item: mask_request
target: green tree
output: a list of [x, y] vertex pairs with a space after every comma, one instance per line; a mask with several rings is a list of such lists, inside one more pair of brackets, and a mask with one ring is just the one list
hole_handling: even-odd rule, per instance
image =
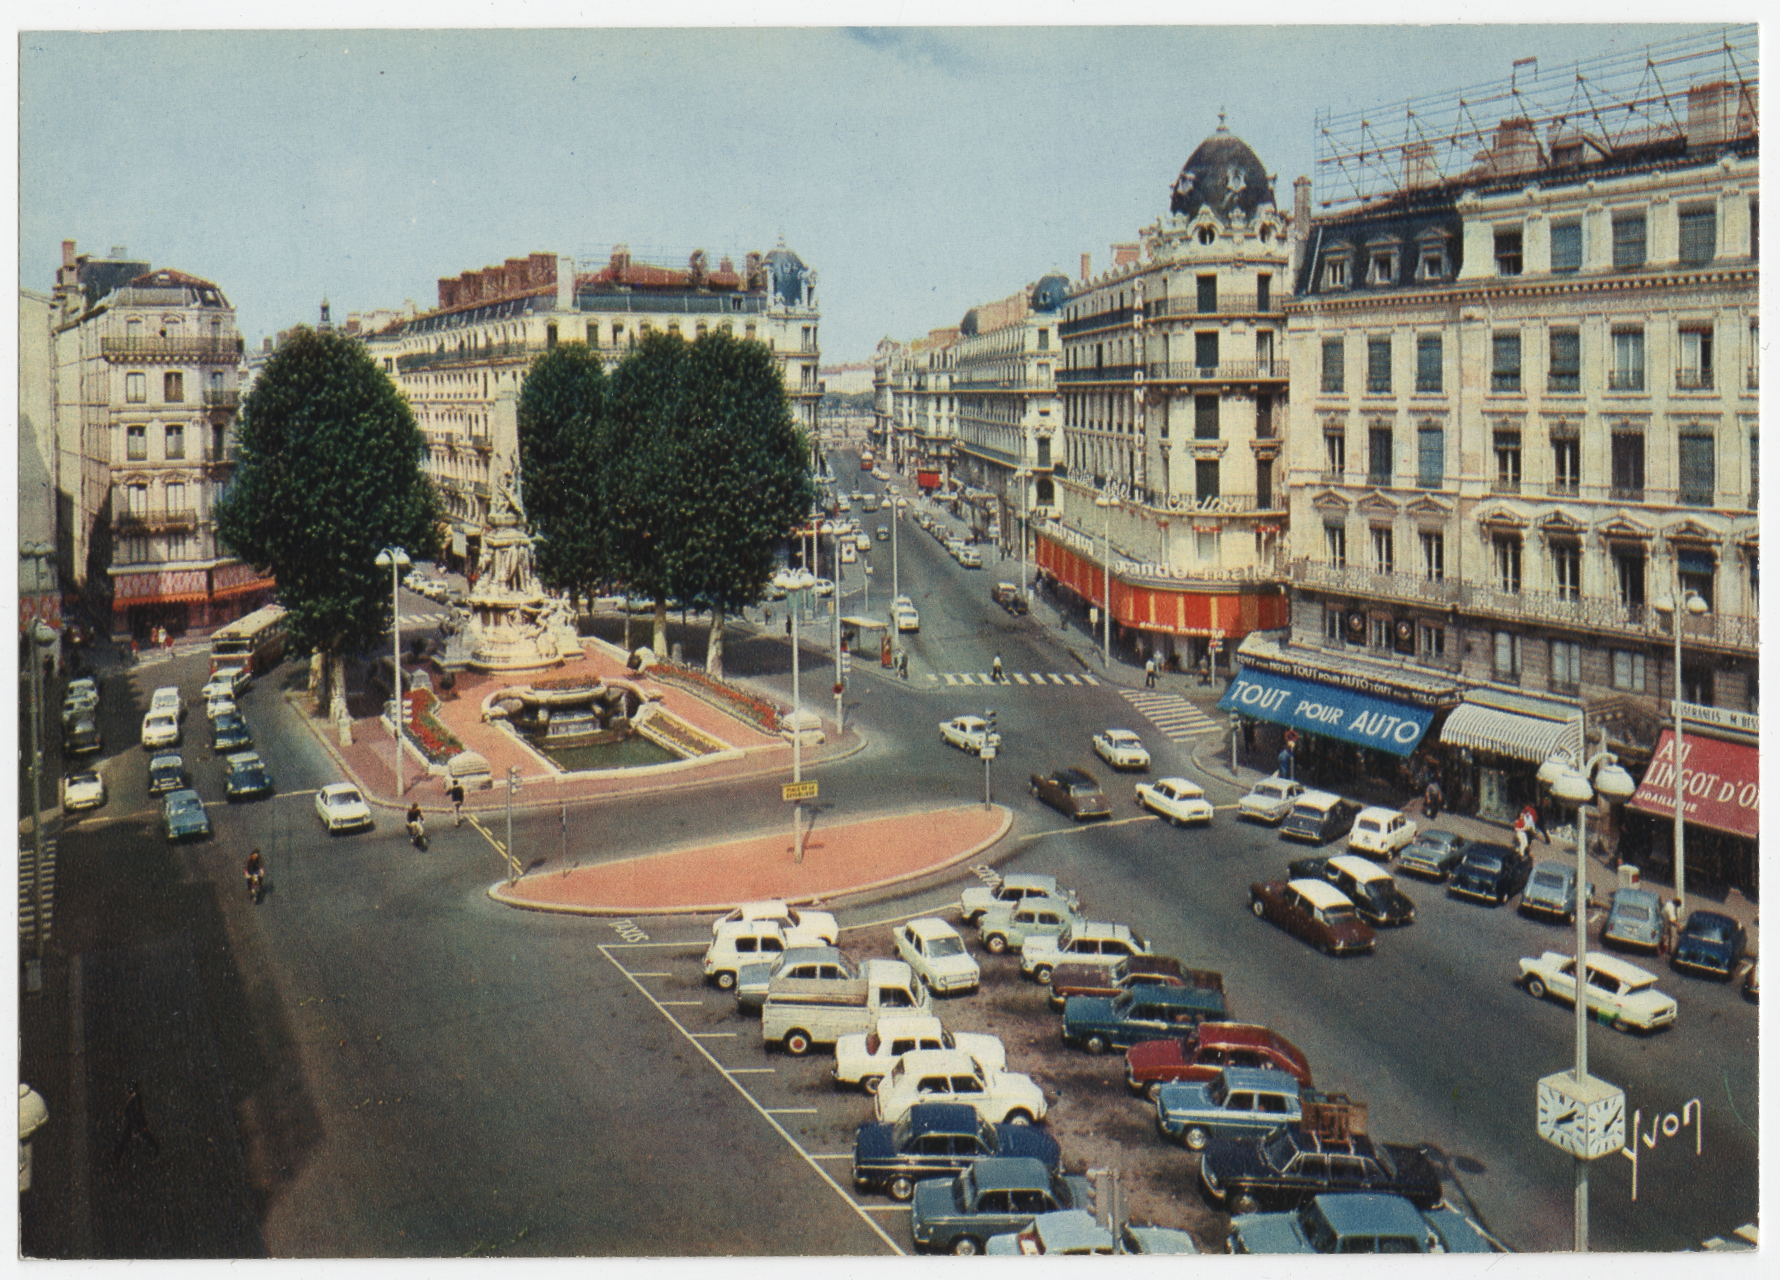
[[542, 582], [548, 589], [566, 591], [575, 603], [593, 596], [610, 571], [601, 500], [600, 436], [605, 426], [606, 383], [601, 356], [582, 343], [557, 345], [531, 362], [518, 403], [518, 431], [525, 504], [532, 530], [538, 537], [533, 559]]
[[405, 399], [358, 341], [342, 335], [299, 328], [269, 360], [242, 406], [237, 429], [240, 457], [234, 480], [215, 508], [218, 537], [236, 554], [276, 578], [294, 641], [315, 650], [311, 684], [337, 720], [345, 715], [343, 656], [379, 641], [389, 627], [392, 602], [388, 572], [373, 563], [381, 549], [397, 544], [419, 559], [437, 555], [440, 512], [436, 493], [421, 469], [424, 442]]

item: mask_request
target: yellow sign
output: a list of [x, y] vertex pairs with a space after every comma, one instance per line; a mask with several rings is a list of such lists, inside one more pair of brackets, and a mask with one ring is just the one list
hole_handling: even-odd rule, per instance
[[782, 785], [782, 800], [788, 802], [818, 798], [818, 783], [815, 779], [800, 782], [788, 783]]

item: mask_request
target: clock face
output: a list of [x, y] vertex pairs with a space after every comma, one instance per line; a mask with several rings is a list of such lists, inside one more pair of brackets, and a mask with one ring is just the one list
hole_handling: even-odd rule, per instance
[[1583, 1150], [1586, 1124], [1582, 1110], [1573, 1098], [1547, 1081], [1541, 1081], [1538, 1094], [1537, 1132], [1546, 1140], [1574, 1154], [1581, 1154]]
[[1597, 1102], [1586, 1111], [1586, 1142], [1583, 1154], [1591, 1159], [1623, 1149], [1625, 1143], [1624, 1094], [1617, 1094]]

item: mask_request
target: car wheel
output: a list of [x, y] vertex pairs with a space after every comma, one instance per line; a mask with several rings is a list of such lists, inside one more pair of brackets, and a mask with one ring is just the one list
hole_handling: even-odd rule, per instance
[[735, 987], [737, 980], [737, 974], [727, 971], [721, 971], [714, 975], [716, 984], [720, 990], [730, 990]]
[[798, 1029], [788, 1032], [785, 1036], [783, 1042], [785, 1050], [794, 1056], [802, 1056], [808, 1054], [812, 1043], [810, 1035], [807, 1031]]
[[1184, 1131], [1183, 1141], [1187, 1148], [1196, 1152], [1203, 1151], [1209, 1142], [1209, 1136], [1206, 1130], [1198, 1126], [1190, 1126]]
[[909, 1175], [899, 1175], [891, 1179], [886, 1188], [888, 1194], [893, 1200], [905, 1202], [912, 1198], [914, 1181]]
[[1084, 1043], [1085, 1050], [1091, 1055], [1099, 1055], [1105, 1053], [1109, 1046], [1105, 1037], [1095, 1034], [1088, 1037]]
[[1546, 993], [1546, 987], [1542, 980], [1535, 976], [1527, 980], [1526, 988], [1529, 994], [1535, 998], [1543, 998]]
[[1005, 1118], [1004, 1123], [1022, 1127], [1031, 1126], [1034, 1122], [1033, 1117], [1027, 1112], [1023, 1110], [1016, 1110], [1009, 1113]]
[[1257, 1212], [1260, 1206], [1253, 1195], [1245, 1191], [1231, 1196], [1229, 1200], [1230, 1211], [1234, 1215], [1249, 1214]]
[[953, 1254], [957, 1256], [976, 1256], [980, 1251], [980, 1245], [974, 1238], [967, 1236], [961, 1236], [954, 1241], [952, 1247]]
[[995, 934], [987, 937], [984, 941], [985, 948], [989, 953], [997, 955], [1005, 953], [1008, 948], [1008, 940], [1005, 935]]
[[868, 1095], [876, 1095], [881, 1085], [883, 1077], [876, 1075], [869, 1075], [860, 1080], [861, 1088]]
[[1035, 967], [1033, 974], [1035, 980], [1042, 985], [1049, 985], [1052, 977], [1052, 966], [1042, 964]]

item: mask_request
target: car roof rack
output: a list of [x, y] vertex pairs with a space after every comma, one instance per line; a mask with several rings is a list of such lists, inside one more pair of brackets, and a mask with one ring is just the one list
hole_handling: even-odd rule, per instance
[[1301, 1100], [1302, 1117], [1300, 1123], [1302, 1129], [1322, 1139], [1334, 1141], [1343, 1141], [1367, 1135], [1367, 1104], [1353, 1102], [1347, 1094], [1306, 1091]]

